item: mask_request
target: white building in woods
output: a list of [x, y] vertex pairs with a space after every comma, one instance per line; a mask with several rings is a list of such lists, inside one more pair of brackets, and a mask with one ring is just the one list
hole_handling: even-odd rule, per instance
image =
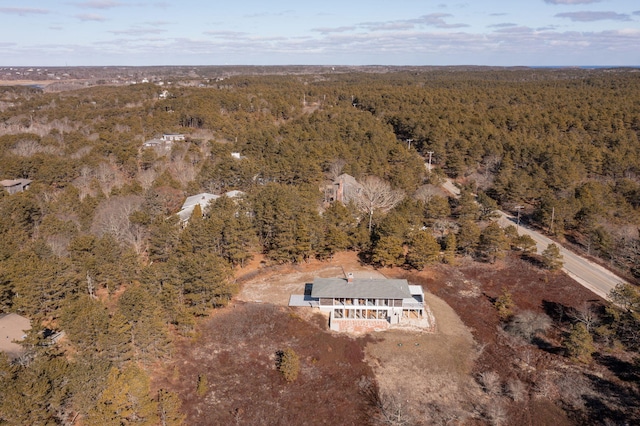
[[172, 146], [173, 142], [179, 141], [183, 141], [186, 139], [184, 134], [180, 134], [166, 133], [159, 138], [155, 138], [147, 141], [143, 143], [143, 147], [148, 148], [163, 148], [168, 149]]
[[329, 313], [329, 325], [331, 330], [340, 331], [363, 332], [382, 330], [394, 325], [411, 324], [426, 329], [433, 329], [434, 321], [430, 309], [425, 304], [422, 286], [410, 285], [403, 279], [354, 278], [350, 273], [347, 278], [315, 278], [313, 283], [305, 285], [305, 295], [292, 295], [288, 306], [296, 306], [317, 307], [321, 311]]
[[0, 314], [0, 352], [4, 352], [11, 358], [17, 358], [23, 353], [24, 349], [18, 342], [22, 340], [26, 337], [26, 332], [31, 329], [30, 319], [14, 313], [6, 313], [4, 314]]
[[[219, 198], [222, 196], [209, 193], [201, 193], [196, 195], [191, 196], [186, 199], [180, 211], [177, 213], [182, 223], [188, 222], [194, 210], [196, 205], [200, 205], [201, 210], [204, 214], [206, 208], [210, 202]], [[233, 190], [227, 192], [223, 195], [229, 198], [237, 198], [245, 194], [243, 191]]]
[[28, 189], [32, 180], [28, 179], [15, 179], [11, 180], [0, 180], [0, 186], [10, 194], [14, 194], [19, 192], [23, 192], [24, 190]]

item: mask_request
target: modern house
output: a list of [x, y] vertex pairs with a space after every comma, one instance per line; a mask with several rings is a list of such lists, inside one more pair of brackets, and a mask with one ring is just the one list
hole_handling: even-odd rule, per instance
[[0, 181], [0, 185], [10, 194], [14, 194], [19, 192], [23, 192], [24, 190], [28, 189], [30, 184], [33, 180], [25, 179], [15, 179], [13, 180], [4, 180]]
[[26, 332], [31, 328], [30, 319], [14, 313], [9, 313], [7, 314], [0, 314], [0, 352], [4, 352], [11, 358], [18, 358], [23, 351], [23, 347], [15, 342], [23, 340], [26, 336]]
[[352, 176], [345, 173], [337, 177], [332, 184], [327, 186], [325, 189], [325, 202], [329, 202], [338, 201], [346, 205], [357, 197], [360, 193], [362, 189], [362, 185]]
[[316, 278], [313, 283], [306, 286], [304, 295], [292, 295], [288, 306], [300, 306], [317, 307], [320, 311], [329, 313], [329, 325], [331, 330], [361, 332], [383, 330], [395, 325], [410, 324], [417, 325], [423, 328], [432, 329], [434, 324], [433, 318], [429, 309], [424, 302], [424, 293], [421, 286], [409, 285], [407, 281], [402, 279], [355, 278], [350, 273], [347, 278]]
[[[196, 205], [200, 205], [201, 210], [204, 214], [206, 208], [210, 202], [219, 198], [222, 196], [209, 193], [201, 193], [196, 195], [191, 196], [186, 199], [180, 211], [177, 213], [182, 223], [188, 222], [194, 210]], [[233, 190], [223, 194], [223, 195], [229, 198], [237, 198], [245, 194], [243, 191]]]
[[165, 142], [184, 141], [185, 139], [185, 135], [183, 134], [178, 134], [168, 133], [163, 135], [161, 139]]
[[173, 142], [178, 141], [185, 141], [185, 134], [172, 134], [168, 133], [162, 135], [162, 137], [149, 140], [143, 143], [143, 147], [148, 148], [163, 148], [168, 150], [172, 145]]

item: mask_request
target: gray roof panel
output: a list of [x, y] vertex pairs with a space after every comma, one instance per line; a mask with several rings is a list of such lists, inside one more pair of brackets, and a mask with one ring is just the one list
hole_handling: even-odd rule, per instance
[[315, 278], [313, 284], [311, 296], [314, 298], [350, 298], [397, 299], [412, 298], [407, 281], [403, 279], [362, 279], [354, 278], [353, 283], [348, 283], [347, 279], [341, 278]]

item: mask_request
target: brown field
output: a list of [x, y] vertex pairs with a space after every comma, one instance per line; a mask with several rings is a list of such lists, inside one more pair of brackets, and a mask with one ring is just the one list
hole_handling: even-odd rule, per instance
[[[230, 307], [218, 311], [199, 327], [195, 338], [178, 342], [175, 358], [165, 364], [154, 385], [174, 389], [182, 397], [188, 424], [395, 424], [484, 424], [562, 425], [598, 423], [594, 419], [608, 419], [616, 423], [639, 417], [637, 390], [624, 383], [604, 365], [579, 366], [568, 363], [559, 349], [561, 334], [556, 328], [533, 344], [513, 340], [502, 331], [492, 300], [506, 287], [512, 294], [518, 310], [545, 312], [553, 317], [572, 306], [576, 307], [587, 301], [599, 303], [593, 295], [562, 274], [549, 274], [514, 256], [492, 266], [463, 260], [456, 268], [439, 265], [421, 272], [393, 269], [376, 270], [360, 263], [354, 253], [342, 253], [331, 261], [267, 267], [257, 259], [238, 276], [242, 289]], [[342, 276], [344, 270], [361, 275], [403, 277], [431, 292], [426, 297], [436, 319], [437, 331], [432, 333], [391, 330], [361, 336], [340, 334], [327, 330], [327, 318], [307, 308], [290, 308], [286, 306], [290, 294], [302, 292], [305, 283], [316, 277]], [[301, 359], [300, 375], [294, 383], [287, 383], [275, 368], [276, 351], [292, 347]], [[196, 393], [198, 375], [207, 375], [208, 389], [204, 396]], [[605, 383], [607, 395], [600, 394], [599, 385]], [[618, 407], [625, 404], [624, 414]]]

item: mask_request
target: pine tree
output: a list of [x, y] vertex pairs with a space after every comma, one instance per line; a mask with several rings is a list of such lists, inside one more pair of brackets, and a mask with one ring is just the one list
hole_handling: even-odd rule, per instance
[[287, 348], [278, 353], [277, 368], [278, 370], [283, 376], [287, 382], [292, 382], [296, 380], [299, 374], [300, 368], [300, 361], [298, 356], [296, 352], [291, 348]]
[[440, 246], [435, 238], [431, 233], [425, 230], [423, 230], [416, 233], [412, 239], [407, 256], [407, 262], [413, 267], [419, 270], [421, 270], [428, 264], [436, 262], [438, 260], [440, 253]]
[[160, 307], [155, 297], [151, 294], [147, 288], [139, 284], [134, 284], [125, 291], [120, 297], [118, 301], [118, 312], [129, 323], [131, 332], [131, 341], [134, 348], [136, 357], [143, 361], [149, 361], [160, 356], [167, 354], [170, 350], [168, 346], [169, 340], [165, 326], [163, 322]]
[[595, 347], [593, 343], [593, 339], [583, 323], [577, 323], [572, 326], [570, 331], [565, 338], [563, 342], [564, 347], [570, 357], [578, 361], [586, 363], [590, 362], [592, 354], [595, 352]]
[[480, 233], [479, 249], [480, 253], [487, 257], [492, 264], [497, 259], [504, 257], [504, 250], [508, 248], [508, 242], [501, 227], [496, 222], [492, 222]]
[[405, 257], [403, 243], [401, 239], [395, 236], [382, 236], [376, 243], [372, 251], [371, 261], [382, 266], [398, 266], [405, 263]]
[[160, 426], [179, 426], [184, 425], [185, 415], [180, 412], [181, 406], [181, 401], [179, 397], [176, 393], [163, 389], [159, 389], [158, 394], [159, 422]]
[[129, 364], [121, 370], [112, 367], [107, 379], [106, 386], [95, 407], [89, 411], [84, 423], [88, 426], [119, 426], [132, 423], [151, 426], [158, 424], [158, 402], [150, 394], [150, 379], [144, 372], [133, 364]]
[[554, 243], [550, 243], [547, 247], [542, 253], [542, 261], [545, 267], [551, 271], [555, 271], [561, 269], [563, 265], [563, 257], [558, 246]]
[[481, 230], [475, 222], [468, 220], [464, 220], [466, 221], [461, 222], [459, 231], [456, 237], [458, 247], [465, 255], [469, 255], [474, 252], [480, 240]]
[[444, 241], [445, 245], [443, 260], [446, 263], [450, 265], [455, 265], [456, 259], [455, 261], [455, 256], [457, 248], [457, 240], [456, 236], [453, 232], [449, 232], [451, 233], [447, 234]]
[[515, 305], [512, 299], [511, 293], [507, 290], [503, 288], [502, 293], [495, 299], [494, 305], [498, 313], [499, 318], [503, 321], [507, 321], [511, 317], [513, 313], [513, 309]]

